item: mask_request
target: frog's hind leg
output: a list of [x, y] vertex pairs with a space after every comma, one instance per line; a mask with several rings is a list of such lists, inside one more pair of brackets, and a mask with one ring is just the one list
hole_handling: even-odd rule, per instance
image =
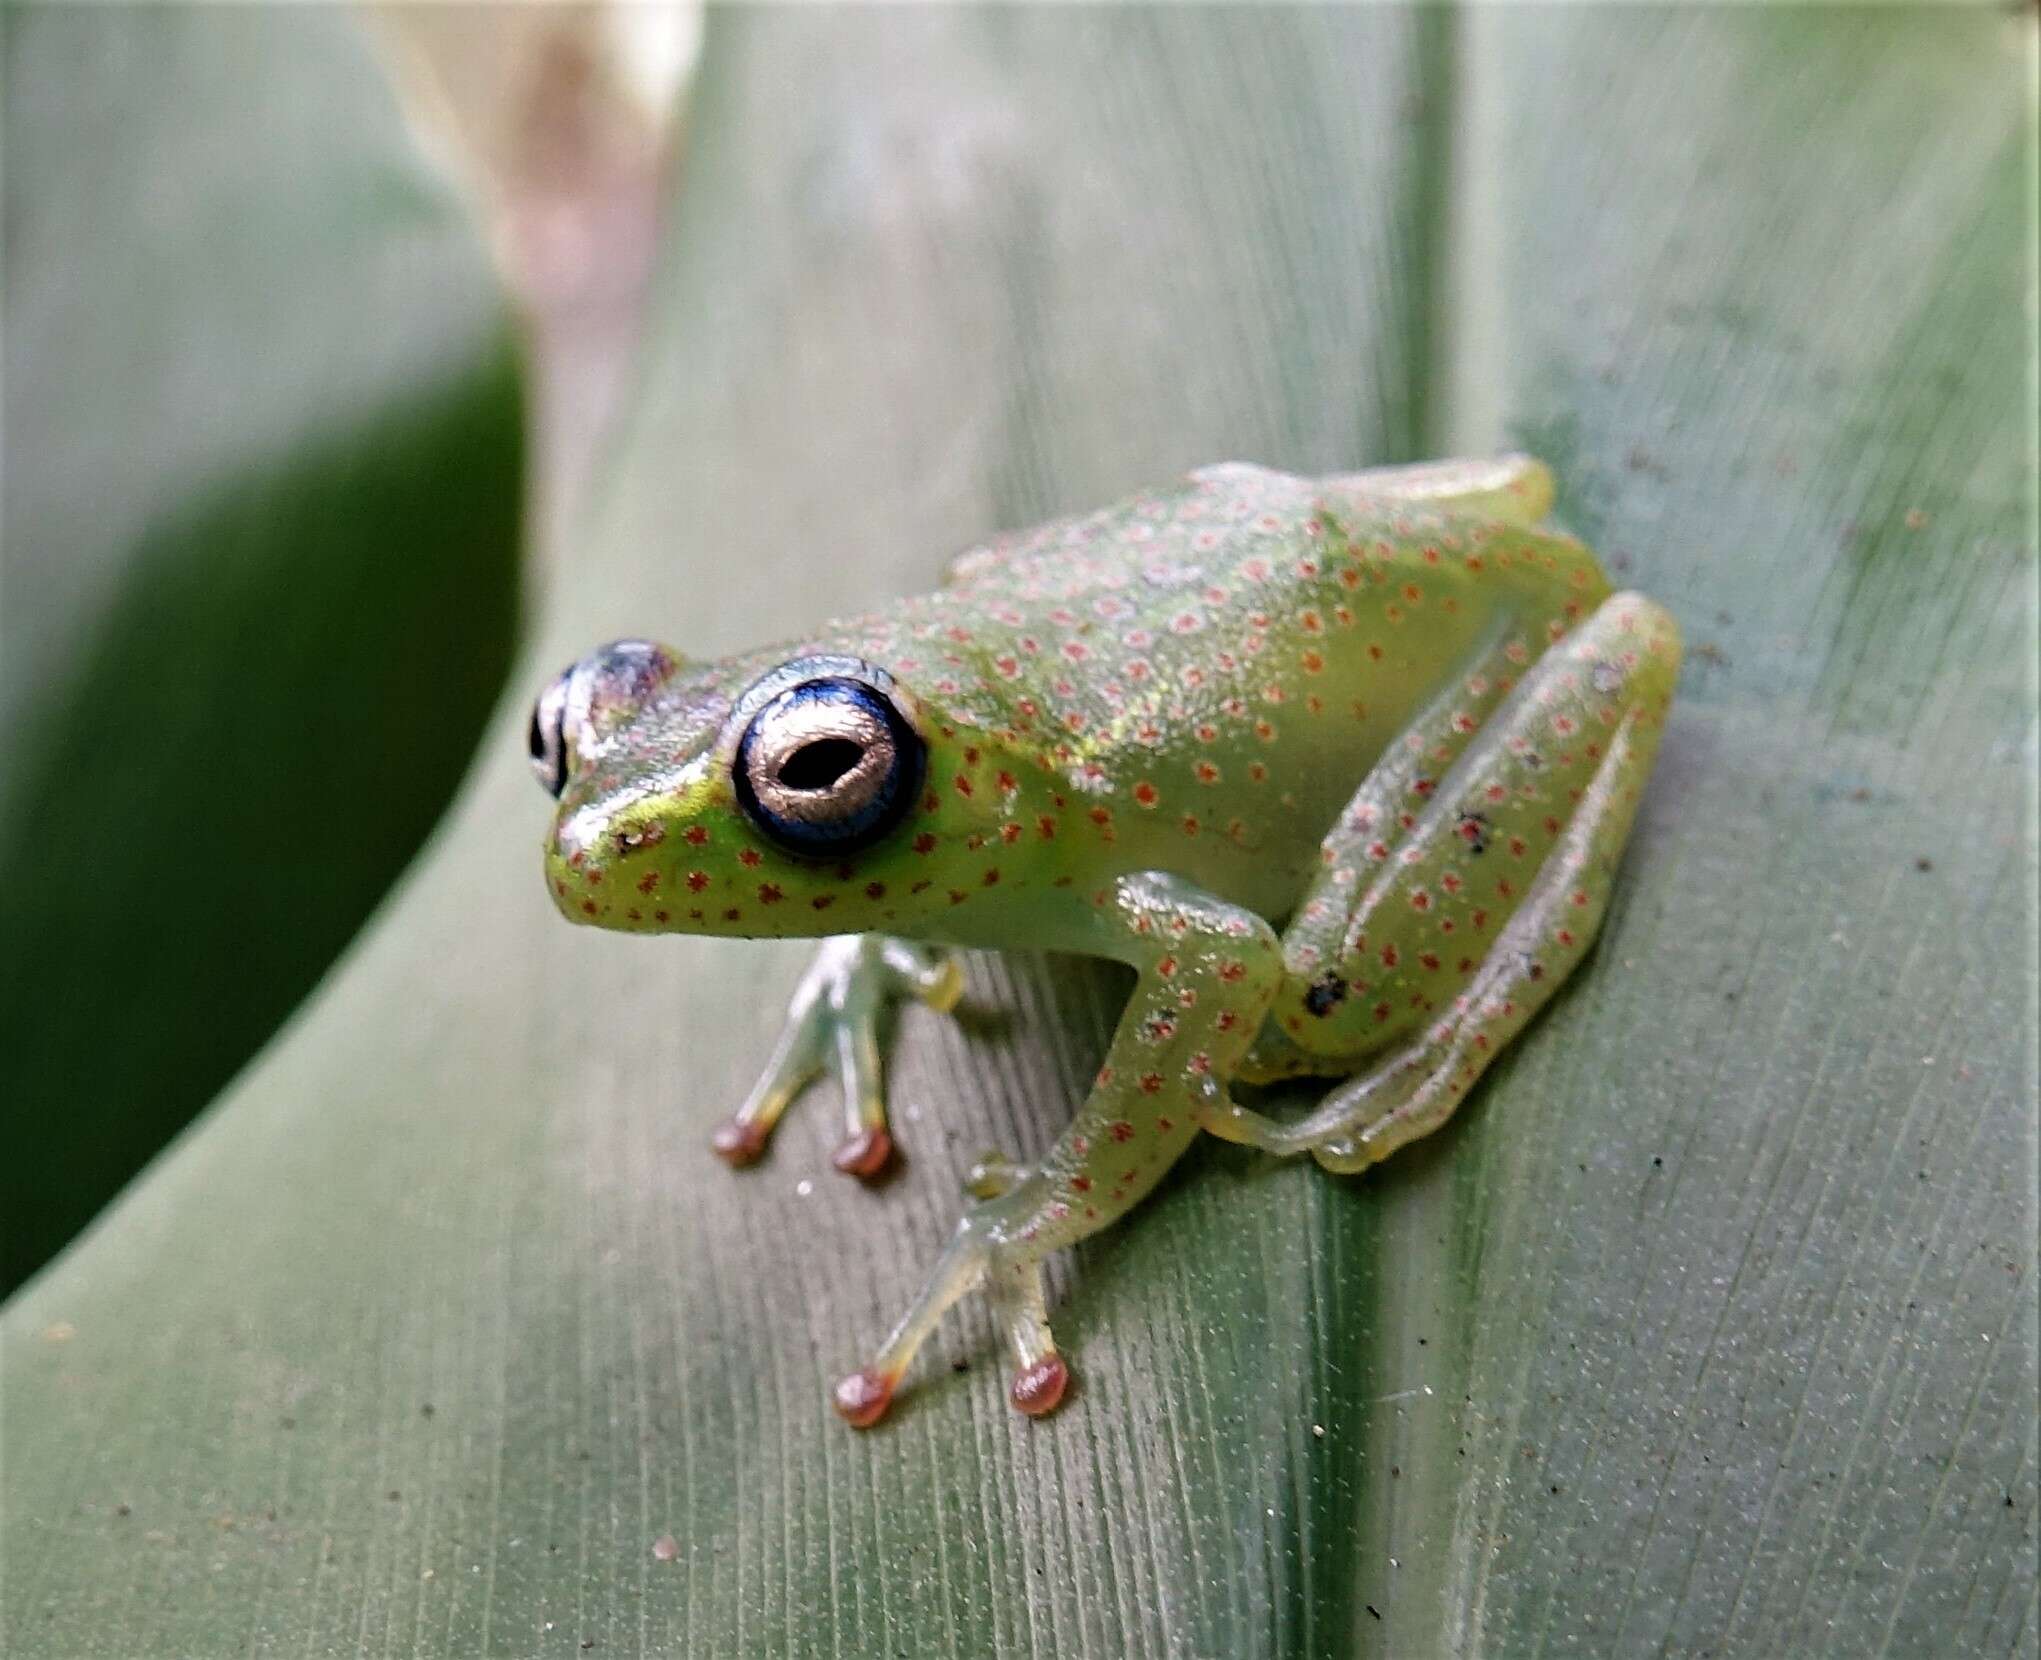
[[1331, 1091], [1310, 1113], [1282, 1124], [1237, 1107], [1205, 1124], [1213, 1133], [1283, 1157], [1308, 1152], [1325, 1168], [1344, 1174], [1361, 1170], [1444, 1124], [1490, 1062], [1555, 992], [1583, 955], [1599, 927], [1636, 801], [1637, 740], [1634, 715], [1620, 727], [1579, 811], [1471, 982], [1419, 1038]]
[[1332, 1034], [1320, 1029], [1322, 1020], [1347, 1000], [1357, 982], [1347, 961], [1352, 918], [1381, 871], [1401, 859], [1445, 777], [1515, 687], [1522, 668], [1544, 648], [1546, 618], [1506, 622], [1482, 645], [1467, 668], [1450, 682], [1377, 762], [1320, 845], [1321, 872], [1282, 936], [1287, 976], [1306, 987], [1301, 997], [1281, 996], [1236, 1075], [1244, 1082], [1261, 1083], [1344, 1070], [1357, 1045], [1345, 1039], [1354, 1024], [1350, 1008], [1334, 1017]]
[[[1308, 1151], [1329, 1169], [1360, 1170], [1443, 1123], [1496, 1055], [1549, 998], [1585, 953], [1598, 929], [1656, 747], [1679, 658], [1677, 634], [1667, 614], [1637, 595], [1617, 595], [1538, 669], [1440, 785], [1437, 798], [1353, 911], [1340, 961], [1341, 997], [1328, 1001], [1325, 980], [1290, 980], [1278, 994], [1276, 1012], [1303, 1010], [1296, 1047], [1305, 1054], [1347, 1044], [1356, 1057], [1388, 1044], [1386, 1055], [1299, 1120], [1282, 1125], [1234, 1106], [1206, 1121], [1211, 1132], [1279, 1154]], [[1470, 940], [1494, 927], [1493, 942]]]
[[1538, 525], [1551, 510], [1556, 489], [1549, 467], [1528, 456], [1511, 454], [1489, 459], [1452, 460], [1368, 469], [1324, 479], [1321, 485], [1332, 494], [1349, 492], [1377, 499], [1388, 499], [1527, 528]]
[[797, 988], [782, 1035], [764, 1073], [742, 1106], [711, 1138], [714, 1150], [733, 1165], [749, 1164], [763, 1155], [772, 1133], [789, 1104], [817, 1076], [833, 1067], [845, 1093], [846, 1135], [831, 1159], [838, 1170], [868, 1180], [884, 1171], [894, 1151], [884, 1103], [879, 1029], [892, 1004], [910, 995], [941, 1011], [953, 1007], [961, 991], [961, 974], [954, 960], [907, 941], [880, 934], [826, 938]]

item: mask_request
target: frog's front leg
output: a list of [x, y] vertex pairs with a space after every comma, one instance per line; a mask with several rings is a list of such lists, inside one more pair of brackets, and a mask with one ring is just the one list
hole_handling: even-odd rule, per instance
[[941, 1012], [953, 1007], [961, 993], [961, 973], [953, 959], [908, 941], [877, 934], [827, 937], [797, 988], [779, 1041], [764, 1073], [742, 1106], [712, 1137], [713, 1150], [735, 1166], [760, 1158], [782, 1113], [806, 1085], [833, 1065], [844, 1091], [847, 1135], [831, 1159], [837, 1169], [868, 1180], [885, 1170], [893, 1150], [884, 1102], [879, 1029], [892, 1004], [912, 995]]
[[970, 1289], [990, 1295], [1017, 1366], [1009, 1398], [1025, 1414], [1045, 1414], [1061, 1400], [1069, 1375], [1048, 1326], [1041, 1268], [1047, 1255], [1107, 1226], [1149, 1192], [1207, 1121], [1227, 1108], [1225, 1083], [1263, 1019], [1283, 971], [1276, 936], [1263, 919], [1171, 875], [1151, 872], [1125, 876], [1090, 896], [1089, 914], [1064, 944], [1127, 961], [1141, 974], [1089, 1096], [1051, 1151], [1033, 1167], [1000, 1166], [982, 1189], [997, 1194], [968, 1209], [923, 1289], [872, 1361], [836, 1386], [836, 1406], [851, 1424], [864, 1428], [883, 1415], [903, 1374], [942, 1314]]

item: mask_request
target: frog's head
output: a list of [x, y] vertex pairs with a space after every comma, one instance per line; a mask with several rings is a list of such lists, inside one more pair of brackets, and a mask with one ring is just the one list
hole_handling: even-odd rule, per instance
[[547, 879], [557, 905], [570, 920], [630, 931], [790, 936], [851, 932], [884, 926], [915, 907], [908, 895], [930, 887], [931, 852], [958, 836], [983, 835], [987, 807], [973, 805], [968, 788], [942, 794], [926, 788], [932, 764], [942, 764], [954, 740], [930, 732], [917, 700], [891, 673], [859, 658], [823, 654], [690, 665], [666, 647], [635, 639], [605, 646], [562, 673], [537, 701], [529, 731], [533, 769], [559, 802], [547, 851]]

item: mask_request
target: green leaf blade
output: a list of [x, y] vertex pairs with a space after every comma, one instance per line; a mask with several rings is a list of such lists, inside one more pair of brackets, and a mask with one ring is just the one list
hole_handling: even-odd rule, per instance
[[502, 299], [460, 202], [417, 158], [387, 92], [344, 18], [27, 5], [6, 14], [5, 571], [0, 584], [0, 926], [1, 1289], [40, 1266], [223, 1086], [301, 1000], [402, 867], [450, 796], [507, 669], [517, 617], [523, 446], [519, 368]]
[[[294, 1033], [83, 1251], [7, 1311], [8, 1420], [39, 1429], [6, 1475], [24, 1618], [82, 1596], [123, 1474], [211, 1602], [161, 1604], [143, 1576], [91, 1589], [89, 1631], [199, 1649], [224, 1628], [274, 1649], [833, 1655], [1832, 1652], [2033, 1652], [2033, 1145], [2031, 687], [2010, 648], [2033, 621], [2032, 484], [2018, 457], [2019, 367], [1994, 296], [2031, 287], [2009, 157], [2032, 139], [2021, 35], [2002, 17], [1668, 10], [1617, 14], [1336, 12], [721, 14], [713, 31], [641, 388], [526, 678], [610, 634], [653, 632], [710, 655], [920, 586], [971, 536], [1234, 454], [1319, 470], [1431, 448], [1527, 443], [1559, 464], [1568, 513], [1630, 581], [1675, 605], [1694, 657], [1605, 937], [1593, 961], [1444, 1132], [1360, 1182], [1205, 1147], [1128, 1223], [1074, 1255], [1056, 1284], [1080, 1391], [1040, 1426], [1006, 1409], [982, 1312], [952, 1322], [884, 1431], [853, 1437], [827, 1414], [825, 1388], [907, 1297], [955, 1217], [957, 1180], [983, 1145], [1039, 1151], [1098, 1057], [1123, 982], [1026, 957], [971, 963], [971, 1024], [909, 1012], [891, 1075], [909, 1167], [878, 1195], [827, 1172], [831, 1102], [804, 1102], [765, 1168], [733, 1178], [700, 1145], [766, 1053], [800, 950], [702, 941], [633, 942], [558, 926], [532, 851], [543, 816], [505, 711], [490, 760], [383, 922]], [[207, 1533], [209, 1499], [279, 1520]]]

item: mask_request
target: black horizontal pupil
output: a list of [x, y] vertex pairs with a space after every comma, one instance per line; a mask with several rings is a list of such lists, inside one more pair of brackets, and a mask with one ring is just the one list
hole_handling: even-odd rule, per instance
[[818, 740], [803, 746], [788, 757], [779, 769], [778, 782], [790, 789], [807, 792], [824, 790], [833, 786], [858, 765], [864, 754], [862, 746], [848, 739], [831, 738]]

